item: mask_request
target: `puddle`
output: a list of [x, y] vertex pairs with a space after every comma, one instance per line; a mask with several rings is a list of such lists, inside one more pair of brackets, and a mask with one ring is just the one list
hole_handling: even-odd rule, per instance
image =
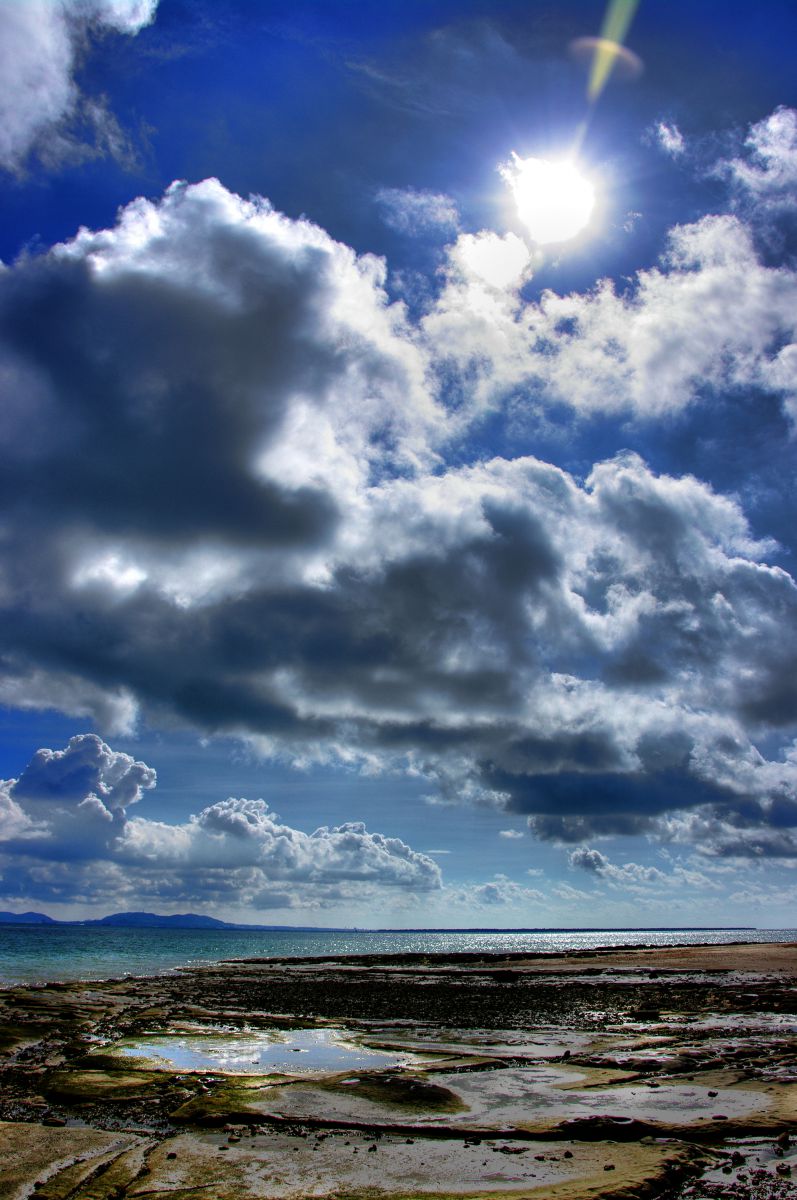
[[148, 1039], [120, 1043], [110, 1051], [126, 1058], [146, 1059], [157, 1066], [182, 1071], [210, 1071], [237, 1075], [277, 1073], [299, 1075], [324, 1071], [335, 1072], [347, 1070], [385, 1069], [417, 1062], [418, 1056], [408, 1053], [389, 1052], [363, 1046], [351, 1040], [351, 1034], [343, 1028], [279, 1030], [217, 1035], [154, 1036]]

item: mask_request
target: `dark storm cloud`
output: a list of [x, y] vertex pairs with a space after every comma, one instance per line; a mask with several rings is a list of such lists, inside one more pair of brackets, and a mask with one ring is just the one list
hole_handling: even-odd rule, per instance
[[656, 828], [654, 817], [674, 809], [687, 809], [700, 806], [723, 806], [734, 809], [741, 798], [733, 791], [694, 777], [687, 768], [682, 771], [661, 772], [594, 773], [587, 770], [535, 776], [520, 776], [492, 771], [486, 776], [490, 786], [510, 797], [507, 807], [511, 811], [530, 814], [529, 825], [539, 838], [566, 842], [580, 841], [589, 835], [630, 834], [646, 833]]
[[[196, 187], [174, 185], [160, 203], [134, 202], [113, 230], [89, 234], [0, 273], [5, 470], [0, 485], [7, 519], [0, 529], [0, 697], [15, 703], [51, 704], [131, 728], [137, 716], [251, 737], [264, 752], [309, 760], [329, 758], [421, 772], [443, 796], [499, 805], [528, 815], [537, 836], [572, 842], [600, 833], [666, 832], [673, 812], [760, 830], [794, 824], [797, 764], [791, 756], [766, 760], [750, 740], [763, 730], [797, 728], [790, 664], [797, 658], [797, 591], [789, 574], [765, 563], [772, 545], [752, 538], [740, 505], [695, 479], [657, 474], [630, 452], [597, 464], [584, 481], [531, 457], [446, 467], [444, 451], [478, 408], [483, 380], [474, 379], [473, 406], [448, 411], [436, 367], [446, 354], [475, 349], [502, 371], [508, 348], [532, 374], [556, 369], [580, 378], [594, 351], [630, 314], [618, 298], [570, 297], [578, 319], [552, 355], [520, 342], [516, 286], [527, 263], [510, 241], [484, 234], [459, 242], [438, 308], [419, 330], [384, 293], [384, 263], [357, 255], [305, 221], [293, 222], [210, 181]], [[748, 243], [734, 247], [735, 227], [722, 223], [677, 234], [683, 256], [641, 284], [630, 315], [646, 329], [633, 375], [613, 367], [613, 380], [638, 408], [656, 362], [668, 366], [659, 399], [666, 405], [704, 360], [701, 326], [677, 363], [676, 327], [694, 318], [683, 297], [722, 294], [749, 268]], [[221, 810], [161, 842], [194, 868]], [[756, 336], [718, 320], [720, 355], [733, 339], [740, 365], [758, 347], [770, 369], [770, 320]], [[484, 248], [499, 243], [517, 277], [498, 286], [471, 269]], [[17, 838], [36, 840], [35, 817], [8, 792], [8, 818]], [[130, 819], [114, 855], [143, 853], [153, 830]], [[791, 295], [793, 280], [761, 271], [763, 297]], [[261, 851], [273, 817], [247, 808]], [[366, 836], [346, 826], [335, 832], [336, 855]], [[667, 330], [650, 318], [667, 312]]]

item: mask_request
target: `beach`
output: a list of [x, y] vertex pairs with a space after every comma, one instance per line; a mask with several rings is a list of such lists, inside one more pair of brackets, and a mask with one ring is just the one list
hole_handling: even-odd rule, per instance
[[268, 1197], [418, 1196], [645, 1197], [789, 1198], [797, 1193], [797, 943], [590, 949], [558, 954], [396, 954], [230, 961], [157, 976], [17, 987], [0, 992], [0, 1193], [11, 1200], [131, 1200], [135, 1197], [234, 1200]]

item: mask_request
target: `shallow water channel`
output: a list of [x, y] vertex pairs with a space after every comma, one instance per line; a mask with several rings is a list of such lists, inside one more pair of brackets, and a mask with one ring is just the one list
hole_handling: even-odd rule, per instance
[[152, 1036], [144, 1040], [126, 1041], [117, 1045], [113, 1051], [126, 1058], [138, 1058], [165, 1069], [184, 1071], [210, 1071], [228, 1074], [256, 1074], [279, 1073], [298, 1075], [323, 1071], [336, 1072], [352, 1070], [385, 1069], [418, 1061], [418, 1056], [408, 1053], [399, 1053], [362, 1046], [353, 1040], [351, 1032], [340, 1028], [273, 1030], [168, 1036]]

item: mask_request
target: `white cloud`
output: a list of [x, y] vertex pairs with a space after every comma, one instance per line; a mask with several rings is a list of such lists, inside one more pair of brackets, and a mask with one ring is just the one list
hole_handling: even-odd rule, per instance
[[797, 182], [797, 111], [781, 106], [763, 120], [751, 126], [745, 144], [746, 155], [719, 163], [718, 171], [728, 175], [747, 192], [751, 193], [758, 205], [794, 207]]
[[[45, 155], [48, 151], [47, 139], [63, 139], [62, 122], [75, 112], [81, 99], [73, 75], [78, 45], [92, 27], [111, 29], [119, 33], [133, 35], [154, 19], [158, 0], [4, 0], [0, 5], [0, 69], [4, 82], [0, 103], [0, 166], [12, 171], [19, 170], [31, 149], [38, 146]], [[103, 112], [102, 119], [106, 123], [110, 116]]]
[[591, 902], [595, 900], [595, 894], [587, 892], [573, 887], [565, 882], [552, 889], [553, 895], [568, 904], [575, 904], [580, 905], [584, 902]]
[[10, 796], [9, 789], [14, 781], [0, 780], [0, 843], [12, 841], [29, 836], [35, 836], [38, 828], [36, 822], [23, 811], [22, 807]]
[[495, 298], [489, 299], [491, 293], [514, 292], [526, 276], [532, 258], [524, 241], [513, 233], [500, 235], [491, 231], [483, 230], [475, 234], [462, 233], [449, 249], [449, 284], [442, 303], [463, 303], [480, 311], [499, 302]]
[[547, 898], [541, 891], [521, 885], [502, 874], [498, 874], [493, 879], [481, 884], [466, 885], [447, 889], [447, 897], [455, 906], [482, 908], [506, 907], [521, 910], [528, 916], [529, 905], [533, 912], [541, 907], [547, 907]]
[[684, 154], [686, 146], [684, 137], [677, 125], [673, 122], [660, 121], [655, 125], [653, 134], [663, 151], [671, 157], [676, 158]]
[[507, 830], [499, 830], [499, 837], [508, 840], [515, 840], [523, 838], [524, 834], [520, 831], [512, 829]]
[[[797, 396], [794, 356], [797, 332], [797, 272], [764, 265], [758, 258], [749, 229], [737, 216], [719, 214], [670, 230], [669, 246], [658, 267], [638, 272], [632, 286], [620, 295], [610, 280], [601, 281], [591, 292], [562, 295], [546, 290], [539, 300], [524, 304], [500, 292], [451, 281], [423, 322], [433, 352], [476, 378], [473, 395], [478, 407], [497, 407], [507, 393], [522, 387], [533, 392], [539, 403], [561, 403], [588, 414], [628, 411], [642, 418], [659, 417], [693, 405], [708, 388], [719, 392], [760, 386], [782, 396], [790, 412]], [[520, 257], [514, 274], [508, 271], [505, 285], [521, 280]], [[467, 265], [468, 255], [458, 251], [451, 256]]]

